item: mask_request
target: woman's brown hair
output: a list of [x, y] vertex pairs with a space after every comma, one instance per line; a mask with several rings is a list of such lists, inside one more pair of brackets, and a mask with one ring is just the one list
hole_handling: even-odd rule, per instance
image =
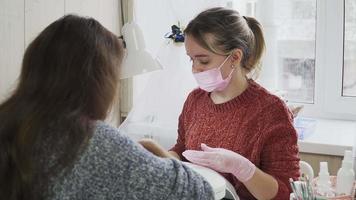
[[184, 34], [193, 36], [194, 39], [204, 48], [214, 53], [222, 55], [230, 55], [234, 49], [240, 49], [243, 53], [243, 57], [240, 65], [248, 71], [255, 69], [258, 65], [265, 49], [265, 43], [261, 25], [255, 18], [242, 16], [235, 10], [220, 7], [216, 7], [204, 11], [197, 15], [188, 25], [184, 31]]
[[73, 15], [66, 15], [51, 24], [41, 32], [27, 48], [23, 59], [21, 72], [18, 85], [10, 97], [0, 105], [0, 199], [42, 199], [46, 192], [46, 188], [53, 177], [66, 171], [85, 148], [93, 132], [91, 125], [94, 120], [104, 120], [118, 91], [119, 72], [122, 56], [122, 47], [117, 37], [106, 29], [98, 22], [91, 18], [85, 18]]

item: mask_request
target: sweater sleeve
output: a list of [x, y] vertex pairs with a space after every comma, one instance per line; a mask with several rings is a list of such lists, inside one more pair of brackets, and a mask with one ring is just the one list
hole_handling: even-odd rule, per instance
[[115, 182], [111, 184], [111, 194], [113, 195], [111, 199], [137, 199], [143, 200], [147, 199], [169, 199], [176, 200], [181, 199], [185, 200], [192, 199], [202, 200], [209, 199], [213, 199], [212, 187], [199, 175], [178, 161], [173, 159], [164, 159], [155, 156], [128, 138], [117, 133], [111, 135], [112, 148], [113, 150], [110, 154], [111, 160], [115, 161], [111, 167], [112, 173], [108, 176], [113, 177], [117, 176]]
[[278, 99], [263, 115], [265, 120], [261, 119], [264, 124], [264, 128], [262, 131], [265, 137], [264, 146], [261, 153], [261, 170], [273, 176], [278, 181], [278, 193], [274, 199], [289, 199], [289, 195], [291, 192], [289, 181], [289, 177], [295, 179], [299, 177], [299, 153], [297, 143], [297, 134], [293, 125], [292, 116], [289, 110], [283, 102]]
[[178, 124], [178, 136], [176, 142], [176, 144], [169, 150], [175, 152], [180, 156], [181, 160], [186, 161], [186, 159], [182, 156], [182, 152], [183, 152], [186, 150], [185, 141], [186, 132], [185, 131], [187, 124], [186, 125], [188, 115], [189, 115], [190, 110], [189, 108], [194, 100], [194, 97], [197, 90], [193, 90], [188, 96], [185, 102], [181, 113], [179, 117]]
[[169, 150], [175, 152], [180, 156], [181, 160], [184, 160], [184, 156], [183, 158], [182, 153], [186, 150], [185, 143], [185, 138], [184, 121], [184, 108], [183, 111], [180, 115], [178, 123], [178, 136], [176, 142], [176, 144]]

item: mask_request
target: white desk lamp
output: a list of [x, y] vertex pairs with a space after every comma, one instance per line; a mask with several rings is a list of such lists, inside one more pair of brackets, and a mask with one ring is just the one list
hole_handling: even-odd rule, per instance
[[120, 79], [130, 78], [136, 75], [156, 70], [163, 68], [152, 56], [146, 49], [144, 37], [142, 32], [139, 26], [134, 22], [130, 22], [123, 25], [122, 32], [123, 38], [126, 44], [126, 51], [125, 55], [121, 69], [121, 74]]

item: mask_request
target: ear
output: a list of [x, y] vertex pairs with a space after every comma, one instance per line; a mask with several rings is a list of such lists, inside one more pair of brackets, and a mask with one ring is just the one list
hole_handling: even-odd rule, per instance
[[235, 49], [232, 53], [232, 61], [234, 65], [238, 65], [239, 66], [241, 62], [243, 55], [243, 53], [241, 49]]

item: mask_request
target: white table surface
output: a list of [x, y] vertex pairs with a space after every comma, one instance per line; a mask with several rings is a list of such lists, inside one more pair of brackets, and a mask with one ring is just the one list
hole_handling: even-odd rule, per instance
[[354, 144], [356, 133], [356, 122], [354, 121], [331, 120], [321, 119], [317, 119], [317, 121], [314, 133], [313, 133], [304, 139], [298, 141], [299, 149], [300, 152], [330, 155], [343, 156], [345, 150], [351, 150]]

